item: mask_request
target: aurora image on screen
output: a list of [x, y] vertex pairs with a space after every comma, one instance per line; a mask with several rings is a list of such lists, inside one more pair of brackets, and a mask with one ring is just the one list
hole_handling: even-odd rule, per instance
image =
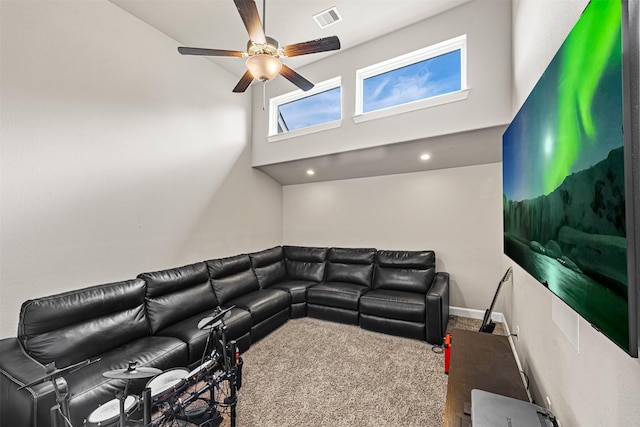
[[629, 327], [624, 164], [621, 5], [619, 1], [591, 1], [503, 136], [503, 209], [505, 253], [583, 317], [625, 350], [629, 351]]

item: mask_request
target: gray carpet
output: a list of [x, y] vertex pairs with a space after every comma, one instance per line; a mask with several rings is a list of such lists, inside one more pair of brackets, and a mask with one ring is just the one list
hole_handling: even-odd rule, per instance
[[[244, 353], [243, 386], [239, 393], [237, 412], [237, 427], [303, 426], [307, 427], [326, 426], [405, 426], [438, 427], [442, 425], [448, 375], [443, 374], [444, 355], [432, 351], [432, 344], [368, 331], [355, 326], [344, 325], [310, 318], [292, 319]], [[481, 320], [453, 316], [448, 323], [448, 332], [456, 329], [479, 330]], [[498, 322], [494, 334], [506, 335], [504, 325]], [[228, 411], [220, 427], [230, 427]]]
[[371, 332], [355, 326], [343, 325], [310, 318], [303, 318], [289, 321], [266, 339], [254, 344], [244, 355], [243, 386], [240, 391], [237, 412], [238, 426], [441, 426], [448, 377], [443, 372], [443, 355], [432, 352], [432, 346], [424, 342]]
[[[371, 332], [355, 326], [344, 325], [310, 318], [302, 318], [289, 321], [244, 353], [243, 386], [239, 393], [237, 412], [237, 427], [302, 426], [403, 426], [440, 427], [442, 423], [448, 377], [443, 372], [444, 355], [432, 351], [433, 346], [424, 342]], [[448, 323], [447, 332], [457, 329], [478, 330], [482, 321], [461, 317], [451, 317]], [[220, 407], [225, 419], [219, 427], [230, 427], [229, 409]], [[175, 421], [166, 427], [197, 427], [187, 422]], [[507, 335], [503, 324], [498, 323], [493, 334]], [[217, 392], [218, 402], [225, 396]]]

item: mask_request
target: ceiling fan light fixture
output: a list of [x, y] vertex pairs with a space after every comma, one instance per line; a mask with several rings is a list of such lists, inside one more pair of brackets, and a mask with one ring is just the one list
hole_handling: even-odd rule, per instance
[[247, 68], [255, 79], [263, 82], [270, 81], [278, 75], [282, 68], [282, 64], [278, 58], [268, 54], [256, 54], [256, 55], [249, 57], [246, 62]]

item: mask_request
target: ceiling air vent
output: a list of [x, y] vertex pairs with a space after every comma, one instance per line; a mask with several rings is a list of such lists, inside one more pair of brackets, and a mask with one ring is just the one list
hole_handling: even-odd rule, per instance
[[336, 7], [333, 7], [329, 9], [319, 13], [313, 16], [314, 19], [322, 29], [323, 29], [333, 24], [342, 20], [342, 18], [338, 11]]

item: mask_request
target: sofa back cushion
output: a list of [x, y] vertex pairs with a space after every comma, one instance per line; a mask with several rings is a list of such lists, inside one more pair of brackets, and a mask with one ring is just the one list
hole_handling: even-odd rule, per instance
[[279, 246], [249, 254], [252, 266], [261, 288], [266, 288], [276, 283], [282, 282], [286, 280], [286, 270], [284, 260], [284, 252], [282, 246]]
[[42, 364], [53, 362], [60, 368], [88, 359], [149, 334], [149, 328], [144, 308], [145, 282], [139, 279], [96, 286], [27, 301], [22, 304], [19, 321], [18, 336], [28, 354]]
[[286, 277], [287, 280], [295, 280], [320, 282], [323, 280], [325, 271], [325, 262], [327, 254], [327, 248], [294, 246], [284, 246], [283, 249], [285, 259]]
[[371, 248], [332, 248], [328, 250], [327, 259], [327, 268], [324, 281], [328, 282], [343, 282], [356, 284], [371, 287], [376, 250]]
[[248, 293], [260, 289], [259, 283], [255, 274], [251, 267], [251, 262], [248, 254], [244, 254], [236, 256], [206, 261], [209, 274], [215, 295], [220, 305], [224, 305], [231, 300]]
[[435, 253], [432, 251], [378, 251], [373, 284], [373, 289], [386, 289], [413, 292], [427, 294], [435, 276]]
[[179, 321], [207, 310], [211, 310], [218, 305], [209, 281], [207, 267], [204, 262], [198, 263], [176, 268], [153, 272], [142, 273], [138, 277], [147, 283], [146, 298], [147, 313], [152, 333], [156, 333], [160, 330]]

